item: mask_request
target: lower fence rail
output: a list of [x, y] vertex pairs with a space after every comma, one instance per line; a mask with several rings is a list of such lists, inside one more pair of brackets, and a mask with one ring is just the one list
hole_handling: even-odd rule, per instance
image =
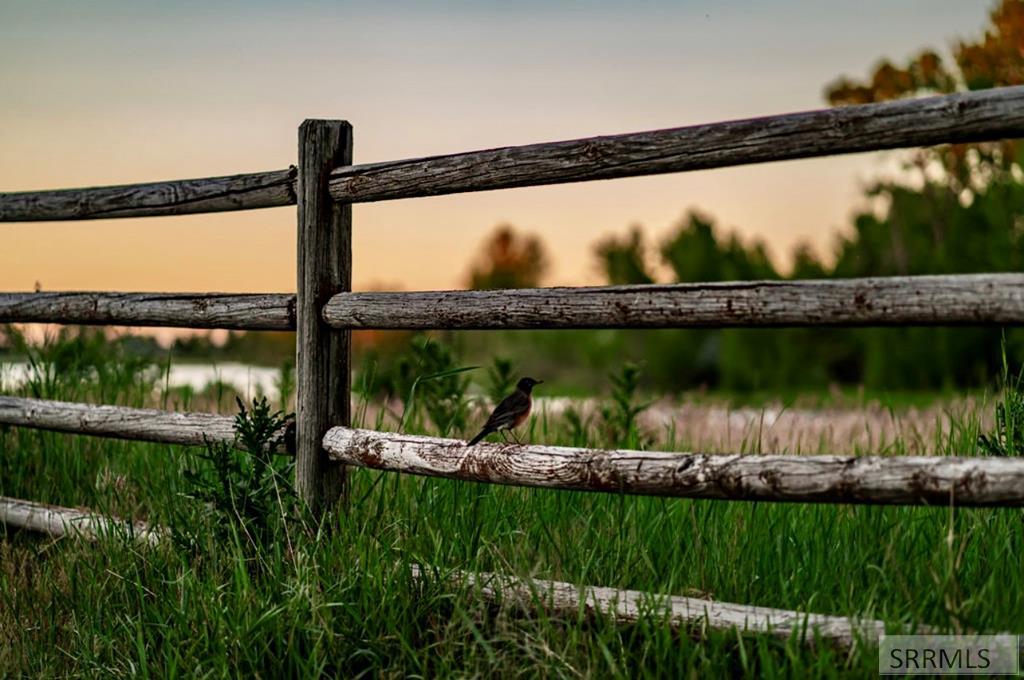
[[[483, 599], [530, 615], [538, 611], [569, 619], [584, 616], [604, 615], [621, 624], [636, 623], [646, 616], [662, 620], [673, 629], [698, 634], [707, 630], [735, 630], [787, 639], [793, 636], [808, 644], [824, 643], [845, 649], [853, 647], [857, 642], [874, 643], [887, 631], [884, 621], [836, 616], [639, 591], [586, 585], [536, 578], [525, 578], [495, 573], [446, 570], [410, 563], [410, 576], [417, 583], [430, 584], [440, 583], [449, 588], [462, 588]], [[91, 540], [121, 536], [143, 543], [158, 544], [167, 533], [143, 523], [132, 523], [80, 510], [0, 496], [0, 523], [12, 528], [29, 530], [55, 537], [70, 537]], [[925, 632], [928, 628], [920, 625], [915, 632]]]
[[471, 447], [459, 440], [335, 427], [326, 434], [323, 445], [331, 457], [346, 464], [405, 473], [491, 483], [560, 489], [710, 499], [790, 502], [898, 505], [1024, 506], [1024, 458], [921, 456], [750, 455], [723, 455], [622, 450], [602, 450], [548, 446], [481, 443]]
[[[96, 405], [29, 398], [0, 396], [0, 425], [16, 426], [78, 434], [191, 446], [202, 446], [209, 442], [235, 442], [234, 417], [206, 413], [178, 412], [104, 405]], [[275, 452], [284, 453], [287, 448], [283, 439], [275, 445]]]
[[[480, 443], [470, 448], [460, 440], [335, 427], [322, 440], [327, 454], [337, 462], [381, 470], [490, 483], [559, 489], [703, 499], [855, 504], [1024, 507], [1024, 458], [929, 456], [747, 455], [589, 449], [549, 446]], [[235, 442], [234, 419], [228, 416], [82, 404], [29, 398], [0, 396], [0, 425], [4, 425], [169, 444], [201, 446], [209, 442]], [[289, 453], [294, 450], [284, 433], [274, 444], [275, 453]]]

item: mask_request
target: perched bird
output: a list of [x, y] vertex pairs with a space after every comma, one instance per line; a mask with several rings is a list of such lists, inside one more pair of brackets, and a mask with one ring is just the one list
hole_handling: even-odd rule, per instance
[[543, 382], [527, 377], [520, 379], [514, 392], [500, 402], [489, 417], [480, 433], [468, 442], [467, 446], [474, 445], [493, 432], [510, 430], [521, 425], [528, 417], [531, 411], [532, 403], [531, 393], [534, 386]]

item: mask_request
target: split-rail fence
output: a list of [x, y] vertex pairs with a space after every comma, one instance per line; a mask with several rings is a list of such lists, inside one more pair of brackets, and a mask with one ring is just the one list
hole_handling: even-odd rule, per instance
[[[1024, 90], [1024, 86], [710, 124], [361, 165], [352, 163], [352, 127], [342, 120], [306, 120], [299, 129], [298, 164], [287, 169], [231, 176], [55, 191], [0, 193], [0, 222], [80, 220], [189, 214], [297, 205], [297, 294], [39, 292], [0, 294], [0, 321], [297, 331], [296, 488], [314, 512], [322, 513], [344, 496], [346, 465], [482, 482], [604, 492], [714, 499], [829, 503], [1024, 506], [1024, 459], [966, 456], [765, 456], [594, 450], [534, 445], [482, 444], [469, 449], [460, 441], [350, 428], [350, 338], [352, 329], [467, 329], [922, 325], [1008, 325], [1024, 323], [1024, 273], [474, 291], [352, 293], [352, 203], [678, 172], [869, 151], [1024, 137]], [[186, 445], [234, 437], [229, 417], [0, 396], [0, 424]], [[856, 635], [878, 636], [882, 624], [723, 603], [704, 603], [702, 611], [675, 617], [678, 603], [670, 597], [671, 619], [686, 625], [740, 626], [786, 633], [810, 622], [826, 638], [848, 645]], [[569, 585], [494, 577], [522, 600], [525, 588], [567, 608], [605, 608], [624, 620], [637, 617], [637, 594]], [[82, 513], [13, 499], [0, 499], [0, 522], [61, 533]]]

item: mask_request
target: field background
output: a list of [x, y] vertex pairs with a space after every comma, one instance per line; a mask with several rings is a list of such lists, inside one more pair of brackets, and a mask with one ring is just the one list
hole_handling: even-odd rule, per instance
[[[257, 548], [230, 517], [201, 510], [183, 471], [210, 467], [186, 449], [10, 428], [0, 431], [0, 494], [98, 511], [166, 526], [187, 526], [194, 545], [141, 549], [117, 537], [92, 545], [8, 532], [0, 550], [0, 666], [16, 674], [197, 674], [306, 675], [320, 673], [406, 675], [748, 675], [874, 675], [877, 661], [872, 647], [849, 653], [788, 641], [713, 631], [702, 637], [672, 634], [655, 620], [623, 628], [600, 618], [576, 621], [514, 615], [441, 582], [412, 586], [406, 568], [413, 562], [449, 569], [490, 571], [884, 620], [896, 626], [926, 623], [947, 631], [1016, 631], [1024, 598], [1019, 509], [880, 508], [676, 500], [524, 489], [354, 471], [351, 511], [333, 519], [318, 536], [287, 529]], [[608, 377], [616, 392], [588, 402], [556, 393], [534, 416], [524, 437], [543, 443], [687, 450], [702, 435], [715, 450], [814, 452], [845, 444], [851, 453], [977, 454], [977, 436], [989, 430], [998, 396], [993, 388], [952, 400], [933, 395], [890, 395], [887, 405], [866, 394], [804, 394], [797, 407], [734, 405], [729, 398], [703, 394], [659, 399], [629, 423], [622, 414], [649, 401], [619, 372]], [[138, 359], [97, 333], [67, 331], [62, 338], [28, 351], [37, 369], [14, 394], [99, 403], [232, 412], [235, 391], [221, 383], [202, 391], [163, 388], [166, 366]], [[396, 411], [413, 431], [436, 432], [425, 399], [445, 399], [444, 414], [463, 412], [468, 426], [480, 423], [501, 370], [493, 367], [450, 376], [455, 384], [424, 391], [421, 402], [382, 404], [372, 388], [356, 397], [357, 424], [394, 429]], [[458, 356], [446, 345], [417, 341], [399, 363], [444, 355], [457, 366]], [[709, 412], [734, 415], [736, 441], [708, 431]], [[821, 442], [807, 442], [808, 419], [824, 424]], [[787, 414], [801, 413], [788, 430], [776, 430]], [[357, 374], [356, 385], [366, 384], [372, 363]]]

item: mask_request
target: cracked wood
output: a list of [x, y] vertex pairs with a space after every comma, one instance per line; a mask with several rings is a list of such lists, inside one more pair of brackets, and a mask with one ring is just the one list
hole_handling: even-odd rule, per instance
[[[741, 631], [787, 639], [795, 633], [804, 644], [813, 645], [818, 641], [848, 650], [857, 640], [873, 642], [886, 632], [885, 621], [851, 618], [633, 590], [584, 585], [538, 578], [522, 578], [496, 573], [475, 573], [459, 570], [447, 573], [413, 564], [409, 568], [414, 582], [429, 583], [439, 580], [451, 586], [464, 588], [488, 601], [498, 603], [532, 616], [539, 610], [574, 621], [582, 614], [589, 618], [602, 614], [621, 624], [635, 623], [647, 616], [661, 617], [671, 629], [687, 632], [702, 632], [707, 629]], [[914, 632], [921, 634], [931, 628], [919, 625]]]
[[[104, 405], [97, 405], [18, 397], [0, 396], [0, 425], [16, 426], [70, 433], [161, 443], [194, 446], [204, 446], [206, 442], [234, 442], [234, 417], [194, 412], [177, 412]], [[283, 441], [275, 445], [276, 452], [285, 452]]]
[[1024, 506], [1024, 459], [991, 457], [780, 455], [719, 455], [620, 450], [601, 450], [549, 446], [482, 443], [470, 448], [458, 440], [335, 427], [324, 437], [324, 447], [335, 460], [364, 467], [421, 475], [499, 484], [574, 490], [707, 499], [763, 501], [897, 505]]
[[165, 537], [159, 531], [151, 529], [143, 522], [130, 522], [65, 507], [0, 496], [0, 524], [44, 534], [56, 538], [67, 536], [92, 540], [106, 536], [126, 535], [140, 543], [156, 545]]
[[289, 294], [157, 293], [55, 292], [39, 293], [0, 293], [0, 323], [27, 322], [70, 324], [111, 324], [115, 325], [237, 329], [242, 330], [295, 330], [295, 296]]
[[1024, 274], [961, 275], [782, 281], [751, 281], [715, 283], [473, 291], [343, 293], [330, 298], [322, 314], [327, 322], [337, 328], [420, 329], [638, 328], [826, 325], [1024, 324]]
[[1024, 135], [1024, 85], [960, 94], [811, 111], [653, 131], [495, 149], [442, 156], [339, 168], [332, 173], [331, 194], [338, 201], [361, 202], [688, 171], [757, 163], [907, 147], [1018, 137]]
[[99, 187], [26, 192], [0, 193], [0, 222], [107, 219], [112, 218], [177, 215], [254, 209], [295, 204], [296, 168], [229, 176]]
[[306, 120], [299, 129], [299, 203], [297, 213], [297, 246], [296, 424], [295, 490], [315, 514], [319, 514], [346, 497], [347, 481], [344, 466], [332, 461], [322, 449], [322, 438], [331, 426], [349, 424], [351, 415], [351, 331], [329, 328], [321, 318], [323, 303], [338, 292], [351, 290], [352, 258], [352, 205], [332, 201], [327, 191], [328, 174], [331, 168], [352, 162], [353, 130], [348, 122], [330, 120]]

